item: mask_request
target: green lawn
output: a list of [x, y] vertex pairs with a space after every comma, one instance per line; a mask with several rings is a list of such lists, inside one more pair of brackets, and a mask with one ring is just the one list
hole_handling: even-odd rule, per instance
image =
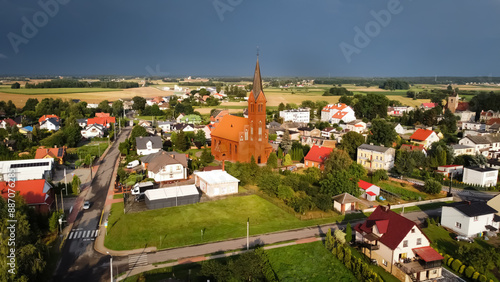
[[114, 196], [113, 194], [113, 199], [123, 199], [123, 194], [115, 194]]
[[[453, 202], [454, 201], [450, 201], [446, 202], [442, 202], [426, 204], [417, 206], [407, 207], [404, 208], [404, 212], [406, 213], [416, 211], [420, 211], [436, 209], [446, 205]], [[401, 213], [403, 209], [401, 208], [397, 208], [399, 209], [390, 209], [397, 213]]]
[[63, 94], [82, 93], [99, 92], [122, 91], [122, 89], [98, 88], [33, 88], [27, 89], [23, 88], [19, 89], [7, 89], [1, 88], [0, 92], [4, 93], [15, 94], [35, 95], [38, 94]]
[[163, 116], [139, 116], [135, 117], [139, 120], [153, 121], [153, 117], [156, 121], [162, 121], [166, 120], [166, 118], [163, 114]]
[[375, 265], [371, 264], [371, 263], [368, 257], [361, 253], [356, 249], [352, 247], [351, 248], [351, 255], [357, 258], [360, 258], [369, 265], [370, 268], [375, 272], [386, 282], [399, 282], [399, 279], [392, 275], [380, 266]]
[[309, 243], [273, 249], [266, 251], [271, 265], [280, 281], [357, 281], [353, 274], [335, 257], [324, 247], [322, 242]]
[[401, 184], [397, 183], [379, 182], [377, 185], [383, 189], [392, 193], [396, 194], [400, 196], [402, 200], [406, 200], [410, 201], [411, 200], [424, 200], [428, 198], [428, 195], [426, 194], [407, 189], [405, 187], [401, 187]]
[[[248, 217], [250, 221], [250, 234], [253, 235], [295, 228], [300, 228], [345, 220], [343, 216], [339, 216], [310, 220], [300, 220], [273, 204], [256, 195], [232, 197], [226, 199], [215, 201], [148, 211], [123, 215], [123, 203], [116, 203], [112, 205], [111, 214], [109, 218], [109, 227], [104, 246], [114, 250], [124, 250], [155, 246], [161, 249], [217, 241], [246, 236], [246, 224]], [[203, 241], [201, 237], [201, 230], [204, 230]], [[160, 247], [160, 237], [162, 242]]]

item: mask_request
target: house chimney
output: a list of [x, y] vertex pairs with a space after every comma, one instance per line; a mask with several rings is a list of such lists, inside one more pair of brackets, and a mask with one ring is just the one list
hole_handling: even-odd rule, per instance
[[390, 211], [391, 207], [391, 205], [389, 203], [387, 206], [387, 211]]
[[222, 164], [222, 171], [225, 171], [225, 162], [223, 159]]

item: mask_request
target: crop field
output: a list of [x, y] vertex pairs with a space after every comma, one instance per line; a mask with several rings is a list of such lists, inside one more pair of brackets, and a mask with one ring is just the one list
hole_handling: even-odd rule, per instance
[[100, 88], [31, 88], [27, 89], [23, 88], [19, 89], [0, 88], [0, 92], [4, 93], [13, 94], [35, 95], [40, 94], [65, 94], [82, 93], [99, 92], [122, 91], [122, 89]]

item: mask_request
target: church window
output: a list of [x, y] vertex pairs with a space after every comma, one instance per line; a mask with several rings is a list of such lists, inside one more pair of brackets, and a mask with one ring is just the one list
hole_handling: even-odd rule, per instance
[[248, 139], [248, 129], [245, 129], [245, 141], [249, 140]]
[[235, 154], [237, 154], [237, 145], [235, 145]]

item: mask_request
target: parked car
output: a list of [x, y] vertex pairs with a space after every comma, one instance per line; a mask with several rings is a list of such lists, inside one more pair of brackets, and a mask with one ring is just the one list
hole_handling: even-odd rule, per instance
[[135, 160], [127, 164], [126, 168], [133, 168], [139, 165], [140, 164], [139, 160]]
[[90, 202], [89, 201], [85, 201], [83, 205], [83, 209], [85, 209], [85, 210], [90, 208]]
[[474, 239], [464, 236], [458, 235], [456, 237], [457, 242], [458, 241], [464, 241], [469, 243], [473, 243], [474, 241]]

